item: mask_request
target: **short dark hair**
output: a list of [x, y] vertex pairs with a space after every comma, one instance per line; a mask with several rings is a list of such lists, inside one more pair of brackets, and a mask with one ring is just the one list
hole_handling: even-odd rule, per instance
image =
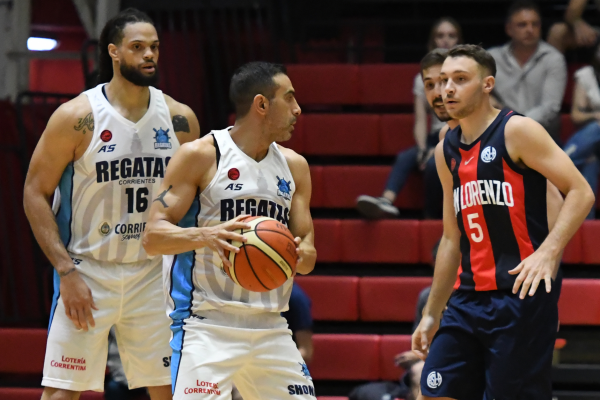
[[447, 57], [467, 57], [472, 59], [478, 63], [489, 75], [495, 77], [496, 73], [496, 64], [495, 60], [492, 55], [480, 46], [471, 44], [465, 44], [463, 45], [458, 45], [448, 51]]
[[517, 0], [510, 5], [507, 12], [506, 21], [509, 22], [513, 15], [521, 11], [526, 10], [530, 10], [534, 11], [541, 17], [540, 9], [538, 5], [534, 1], [528, 0]]
[[439, 48], [431, 51], [424, 56], [420, 63], [420, 71], [422, 76], [424, 71], [425, 70], [437, 65], [442, 65], [448, 54], [448, 50], [446, 49]]
[[230, 100], [235, 108], [236, 118], [244, 117], [249, 111], [255, 96], [260, 94], [269, 99], [273, 98], [278, 87], [273, 78], [277, 75], [282, 74], [287, 75], [287, 71], [284, 65], [260, 61], [245, 64], [235, 70], [231, 79], [229, 91]]
[[128, 24], [143, 22], [154, 25], [153, 21], [146, 13], [134, 8], [127, 8], [108, 21], [102, 31], [99, 40], [99, 50], [100, 48], [98, 71], [98, 83], [105, 83], [110, 81], [113, 76], [113, 70], [112, 59], [108, 52], [108, 45], [112, 43], [119, 46], [124, 36], [123, 31]]

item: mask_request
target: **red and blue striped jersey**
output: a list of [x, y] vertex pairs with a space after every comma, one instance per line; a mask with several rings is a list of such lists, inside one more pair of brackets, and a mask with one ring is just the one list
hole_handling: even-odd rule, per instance
[[448, 132], [443, 143], [445, 160], [452, 174], [454, 210], [461, 233], [460, 245], [461, 260], [455, 289], [485, 291], [512, 288], [516, 277], [507, 273], [539, 247], [548, 234], [547, 205], [546, 201], [547, 179], [535, 170], [518, 166], [511, 159], [505, 147], [505, 125], [515, 113], [508, 109], [504, 109], [478, 139], [469, 145], [460, 142], [461, 130], [460, 126]]

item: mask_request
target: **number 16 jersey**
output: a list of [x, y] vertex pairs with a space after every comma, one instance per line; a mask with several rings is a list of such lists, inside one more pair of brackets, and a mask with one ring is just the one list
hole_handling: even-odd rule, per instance
[[517, 275], [507, 274], [540, 246], [549, 233], [546, 201], [547, 179], [535, 170], [518, 166], [511, 159], [505, 147], [505, 125], [515, 113], [505, 108], [476, 141], [468, 145], [460, 142], [461, 134], [460, 126], [447, 133], [443, 145], [445, 161], [453, 177], [453, 194], [454, 210], [460, 232], [461, 263], [455, 289], [483, 291], [512, 288]]
[[128, 120], [118, 113], [106, 99], [103, 84], [83, 93], [88, 97], [93, 113], [93, 137], [86, 151], [81, 158], [67, 166], [60, 181], [54, 206], [61, 239], [70, 253], [108, 262], [127, 263], [142, 261], [150, 258], [142, 246], [142, 234], [148, 218], [150, 204], [157, 195], [169, 161], [179, 146], [172, 124], [168, 107], [160, 90], [150, 87], [150, 102], [146, 114], [136, 123]]

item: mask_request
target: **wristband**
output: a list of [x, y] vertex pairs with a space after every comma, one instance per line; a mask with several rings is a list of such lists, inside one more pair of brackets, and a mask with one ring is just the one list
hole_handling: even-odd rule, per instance
[[68, 275], [77, 269], [74, 267], [72, 267], [72, 268], [66, 271], [62, 272], [58, 272], [59, 277], [64, 277]]

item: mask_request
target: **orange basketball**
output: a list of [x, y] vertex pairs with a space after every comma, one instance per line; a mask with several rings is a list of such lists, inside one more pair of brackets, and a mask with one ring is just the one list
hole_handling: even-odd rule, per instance
[[246, 244], [234, 240], [231, 244], [241, 249], [239, 253], [227, 252], [225, 253], [232, 265], [231, 269], [225, 266], [224, 269], [228, 276], [237, 284], [248, 290], [256, 292], [264, 292], [273, 290], [279, 287], [295, 274], [297, 260], [296, 247], [293, 236], [286, 226], [274, 219], [267, 217], [247, 217], [242, 220], [252, 227], [248, 230], [239, 230], [235, 231], [247, 238]]

